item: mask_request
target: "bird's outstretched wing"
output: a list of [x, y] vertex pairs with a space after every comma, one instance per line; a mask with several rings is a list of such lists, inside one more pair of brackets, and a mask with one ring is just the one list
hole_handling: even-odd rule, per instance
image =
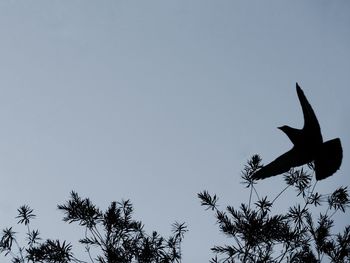
[[297, 151], [294, 148], [289, 151], [283, 154], [273, 161], [265, 166], [264, 166], [259, 170], [252, 175], [253, 180], [254, 179], [262, 179], [273, 176], [281, 174], [288, 171], [293, 167], [300, 165], [297, 162], [298, 158], [299, 160]]
[[321, 129], [316, 116], [313, 110], [304, 93], [298, 84], [297, 82], [296, 84], [296, 88], [298, 97], [302, 108], [304, 119], [304, 125], [303, 129], [305, 132], [312, 133], [313, 136], [318, 136], [321, 138], [321, 142], [322, 140]]
[[343, 157], [341, 143], [339, 138], [336, 138], [323, 143], [320, 151], [318, 156], [316, 157], [315, 162], [315, 167], [316, 179], [319, 180], [325, 179], [335, 173], [340, 167], [342, 160], [342, 155]]

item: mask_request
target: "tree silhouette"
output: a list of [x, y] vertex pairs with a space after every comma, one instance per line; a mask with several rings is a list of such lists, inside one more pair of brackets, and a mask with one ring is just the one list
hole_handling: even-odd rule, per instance
[[[242, 204], [237, 208], [228, 205], [223, 211], [218, 208], [218, 195], [210, 195], [207, 190], [197, 194], [202, 204], [206, 209], [214, 211], [220, 231], [232, 239], [232, 243], [225, 245], [217, 245], [212, 248], [214, 255], [210, 262], [320, 262], [324, 259], [333, 262], [350, 262], [350, 225], [346, 226], [342, 233], [335, 234], [331, 231], [335, 225], [334, 220], [334, 215], [339, 212], [345, 213], [350, 202], [347, 187], [340, 187], [330, 194], [322, 194], [314, 190], [317, 184], [313, 182], [314, 165], [310, 164], [300, 169], [292, 169], [283, 175], [286, 185], [275, 198], [260, 196], [256, 187], [257, 181], [251, 177], [262, 166], [260, 157], [256, 154], [247, 162], [242, 172], [242, 177], [245, 188], [249, 190], [249, 199], [246, 204]], [[0, 251], [14, 263], [28, 263], [32, 262], [49, 263], [66, 263], [70, 262], [81, 263], [170, 263], [181, 262], [181, 245], [187, 228], [184, 223], [173, 223], [172, 235], [168, 238], [164, 238], [156, 232], [149, 234], [145, 233], [142, 222], [133, 219], [133, 207], [130, 201], [112, 202], [106, 211], [102, 211], [87, 198], [82, 198], [75, 192], [71, 192], [70, 199], [62, 205], [58, 205], [58, 209], [64, 214], [63, 221], [70, 223], [76, 223], [83, 228], [83, 236], [79, 241], [84, 247], [90, 259], [86, 262], [75, 257], [72, 251], [72, 245], [65, 241], [46, 239], [41, 239], [39, 231], [31, 229], [30, 224], [36, 217], [32, 209], [28, 205], [21, 206], [18, 210], [17, 223], [26, 227], [25, 245], [20, 243], [15, 232], [12, 227], [4, 229], [0, 238]], [[294, 188], [296, 192], [296, 200], [300, 200], [299, 204], [291, 206], [286, 213], [275, 214], [271, 212], [282, 195], [288, 188]], [[324, 209], [317, 215], [313, 214], [314, 207]]]
[[[168, 263], [181, 262], [181, 244], [187, 228], [184, 223], [174, 223], [172, 231], [173, 235], [168, 238], [164, 238], [154, 231], [151, 235], [146, 234], [143, 228], [141, 221], [137, 221], [132, 218], [133, 210], [132, 204], [129, 200], [118, 202], [112, 202], [108, 209], [104, 213], [87, 198], [82, 199], [76, 192], [71, 192], [71, 197], [64, 205], [58, 205], [58, 209], [64, 213], [64, 221], [70, 223], [77, 223], [84, 228], [84, 237], [78, 241], [84, 245], [90, 259], [89, 262], [108, 263]], [[23, 224], [27, 227], [26, 236], [27, 243], [23, 246], [20, 245], [16, 237], [16, 233], [10, 228], [4, 229], [0, 241], [0, 252], [11, 258], [13, 262], [17, 263], [36, 262], [49, 263], [88, 262], [77, 259], [72, 252], [72, 244], [55, 240], [50, 240], [42, 241], [39, 235], [39, 230], [30, 230], [30, 221], [35, 218], [33, 211], [30, 207], [25, 205], [18, 209], [18, 224]]]
[[[272, 201], [266, 196], [260, 197], [254, 184], [258, 182], [251, 177], [256, 171], [262, 167], [260, 157], [256, 154], [248, 162], [242, 172], [242, 178], [246, 188], [250, 190], [249, 200], [247, 204], [241, 204], [238, 209], [228, 205], [225, 210], [218, 209], [218, 197], [202, 190], [198, 195], [202, 206], [214, 211], [220, 231], [232, 239], [232, 243], [228, 245], [218, 245], [211, 248], [215, 255], [211, 260], [211, 263], [222, 262], [320, 262], [327, 257], [330, 262], [350, 262], [350, 225], [346, 226], [343, 233], [332, 234], [331, 230], [334, 225], [333, 216], [339, 211], [344, 213], [349, 205], [349, 198], [347, 187], [341, 187], [335, 190], [332, 194], [326, 195], [315, 192], [316, 183], [312, 183], [314, 168], [312, 164], [298, 170], [293, 168], [283, 175], [287, 185]], [[271, 209], [282, 194], [290, 187], [296, 188], [297, 198], [301, 198], [299, 204], [291, 206], [285, 214], [272, 214]], [[314, 216], [311, 211], [311, 207], [322, 207], [327, 207], [319, 216]]]

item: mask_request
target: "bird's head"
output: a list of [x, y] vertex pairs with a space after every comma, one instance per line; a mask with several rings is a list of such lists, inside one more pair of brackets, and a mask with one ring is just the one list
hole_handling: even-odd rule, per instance
[[285, 125], [278, 127], [278, 129], [282, 130], [289, 138], [295, 146], [299, 142], [300, 144], [301, 138], [301, 130], [293, 128], [289, 126]]
[[289, 126], [285, 125], [279, 127], [277, 128], [281, 130], [288, 135], [289, 131], [291, 131], [293, 128]]

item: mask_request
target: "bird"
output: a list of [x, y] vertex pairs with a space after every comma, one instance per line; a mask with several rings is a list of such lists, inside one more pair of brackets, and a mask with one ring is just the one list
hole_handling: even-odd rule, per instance
[[340, 168], [343, 156], [343, 152], [341, 142], [339, 138], [337, 138], [324, 142], [323, 140], [319, 123], [315, 114], [301, 87], [296, 82], [296, 89], [299, 101], [302, 109], [304, 120], [304, 125], [302, 129], [298, 129], [285, 125], [277, 128], [285, 133], [293, 144], [293, 147], [288, 151], [280, 156], [270, 163], [262, 167], [251, 175], [254, 180], [263, 179], [288, 172], [292, 168], [304, 165], [313, 162], [316, 179], [317, 181], [322, 180], [332, 175]]

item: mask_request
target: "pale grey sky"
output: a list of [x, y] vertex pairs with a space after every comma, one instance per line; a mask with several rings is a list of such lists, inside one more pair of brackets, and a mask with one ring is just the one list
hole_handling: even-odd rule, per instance
[[[275, 127], [285, 124], [296, 127], [302, 127], [302, 114], [295, 90], [295, 82], [299, 82], [318, 116], [324, 139], [341, 138], [344, 150], [343, 164], [340, 171], [317, 185], [319, 192], [327, 192], [341, 185], [350, 185], [348, 154], [350, 98], [350, 5], [348, 1], [211, 1], [207, 0], [147, 1], [9, 1], [0, 1], [0, 173], [2, 185], [0, 193], [0, 228], [15, 224], [16, 208], [25, 203], [34, 208], [38, 217], [35, 224], [40, 227], [43, 237], [66, 239], [74, 244], [84, 233], [76, 226], [69, 226], [61, 221], [62, 215], [55, 206], [66, 201], [71, 190], [90, 198], [102, 208], [106, 208], [112, 200], [131, 199], [135, 209], [135, 217], [142, 220], [149, 231], [156, 230], [167, 237], [174, 221], [185, 221], [189, 228], [183, 244], [183, 262], [208, 262], [211, 256], [210, 247], [228, 241], [219, 232], [212, 214], [204, 210], [195, 194], [205, 189], [220, 196], [222, 207], [229, 204], [236, 206], [248, 200], [248, 194], [240, 183], [240, 171], [248, 158], [258, 152], [267, 163], [291, 147], [290, 140]], [[283, 188], [282, 178], [267, 179], [259, 185], [259, 190], [266, 194]]]

